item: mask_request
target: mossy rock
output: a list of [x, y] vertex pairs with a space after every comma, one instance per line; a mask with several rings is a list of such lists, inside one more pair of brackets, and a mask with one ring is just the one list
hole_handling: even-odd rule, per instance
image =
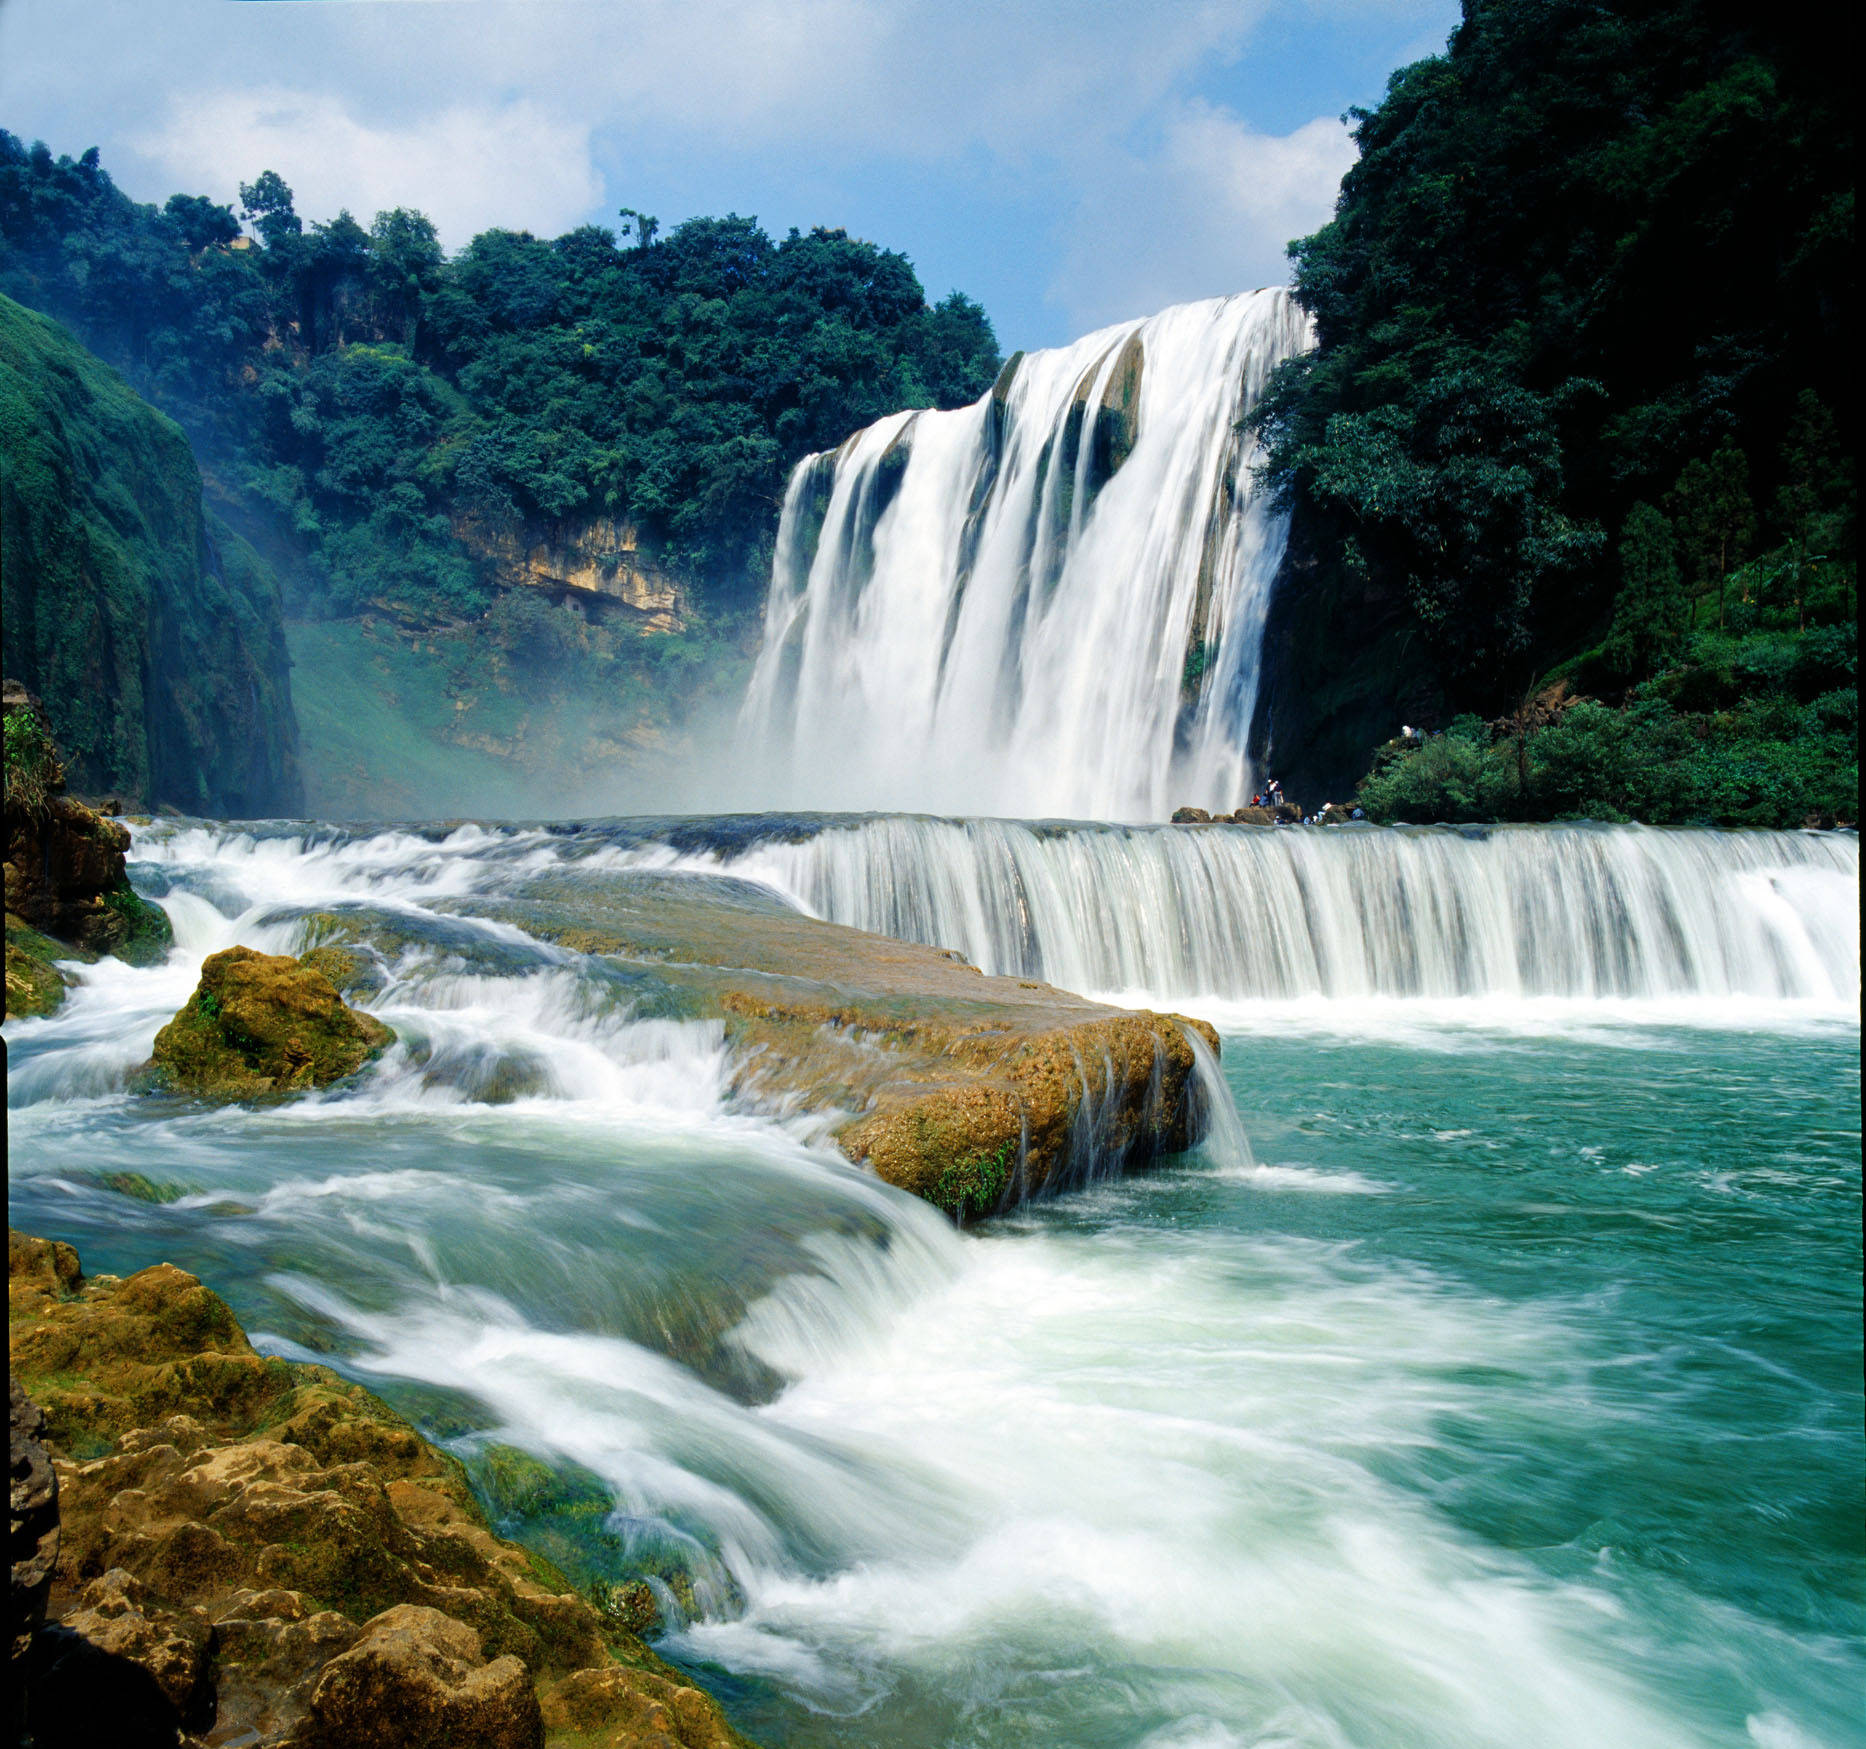
[[120, 922], [120, 933], [116, 933], [110, 951], [130, 965], [141, 967], [160, 964], [173, 944], [173, 929], [166, 912], [139, 895], [127, 882], [103, 895], [103, 904]]
[[[195, 1277], [164, 1263], [125, 1278], [84, 1276], [72, 1246], [9, 1231], [9, 1307], [11, 1372], [44, 1413], [46, 1442], [58, 1468], [61, 1535], [47, 1615], [74, 1634], [108, 1633], [121, 1655], [161, 1674], [163, 1649], [190, 1623], [216, 1631], [215, 1654], [202, 1665], [206, 1710], [221, 1740], [331, 1744], [355, 1739], [318, 1728], [320, 1676], [386, 1611], [411, 1607], [470, 1627], [483, 1660], [514, 1656], [547, 1716], [546, 1749], [667, 1741], [689, 1749], [749, 1749], [713, 1702], [637, 1637], [653, 1620], [654, 1588], [632, 1577], [587, 1597], [551, 1561], [492, 1534], [459, 1465], [386, 1404], [323, 1367], [256, 1354], [229, 1308]], [[507, 1466], [518, 1492], [532, 1499], [541, 1479], [521, 1460]], [[656, 1716], [679, 1722], [677, 1732], [648, 1732]]]
[[57, 962], [74, 959], [90, 961], [97, 956], [57, 941], [10, 915], [6, 919], [5, 1013], [8, 1019], [48, 1016], [60, 1007], [71, 984], [66, 974], [59, 970]]
[[201, 980], [189, 1002], [157, 1036], [144, 1086], [230, 1100], [293, 1093], [324, 1087], [356, 1072], [394, 1039], [393, 1031], [374, 1017], [345, 1005], [325, 971], [308, 962], [237, 947], [210, 956], [203, 966]]

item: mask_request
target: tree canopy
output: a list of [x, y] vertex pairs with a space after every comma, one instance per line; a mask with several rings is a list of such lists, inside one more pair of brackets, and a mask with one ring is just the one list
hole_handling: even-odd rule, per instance
[[[1280, 734], [1332, 750], [1315, 768], [1333, 786], [1365, 770], [1374, 722], [1521, 714], [1556, 682], [1600, 701], [1537, 729], [1553, 748], [1599, 711], [1685, 709], [1699, 742], [1794, 744], [1821, 769], [1804, 783], [1756, 779], [1740, 806], [1723, 780], [1577, 799], [1574, 784], [1531, 792], [1524, 734], [1492, 726], [1516, 751], [1495, 761], [1515, 808], [1785, 820], [1805, 796], [1809, 813], [1850, 813], [1858, 736], [1827, 678], [1788, 686], [1782, 643], [1852, 625], [1856, 612], [1854, 149], [1851, 72], [1814, 15], [1706, 0], [1467, 0], [1446, 53], [1396, 71], [1377, 107], [1350, 112], [1359, 151], [1328, 225], [1291, 245], [1297, 297], [1314, 318], [1318, 347], [1281, 368], [1258, 412], [1270, 472], [1291, 508], [1296, 600], [1273, 610], [1274, 646], [1300, 670], [1271, 685]], [[1389, 817], [1427, 817], [1449, 801], [1396, 802], [1452, 752], [1394, 745], [1384, 754], [1378, 800]]]
[[188, 429], [209, 465], [302, 544], [310, 573], [336, 609], [383, 597], [445, 613], [476, 605], [483, 595], [473, 560], [456, 536], [461, 517], [524, 525], [599, 513], [631, 519], [664, 564], [723, 609], [758, 598], [786, 475], [799, 458], [900, 407], [963, 405], [988, 389], [1001, 361], [984, 311], [960, 292], [930, 306], [906, 257], [826, 227], [773, 239], [751, 217], [695, 218], [668, 231], [632, 209], [621, 215], [630, 246], [592, 225], [553, 239], [491, 229], [449, 259], [427, 217], [409, 208], [306, 224], [284, 179], [266, 170], [241, 187], [239, 213], [194, 194], [138, 205], [116, 188], [92, 149], [74, 161], [0, 131], [0, 290], [63, 321]]

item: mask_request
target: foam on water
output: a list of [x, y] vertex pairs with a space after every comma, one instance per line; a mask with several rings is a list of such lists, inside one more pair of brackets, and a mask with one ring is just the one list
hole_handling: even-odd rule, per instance
[[[772, 1743], [1425, 1746], [1763, 1745], [1817, 1741], [1856, 1656], [1693, 1590], [1689, 1561], [1629, 1590], [1613, 1565], [1614, 1531], [1586, 1559], [1477, 1529], [1444, 1495], [1483, 1484], [1472, 1444], [1524, 1466], [1557, 1435], [1612, 1452], [1648, 1424], [1611, 1388], [1614, 1368], [1648, 1365], [1656, 1337], [1617, 1353], [1618, 1287], [1517, 1299], [1365, 1237], [1448, 1203], [1419, 1189], [1420, 1159], [1469, 1161], [1470, 1183], [1510, 1184], [1548, 1151], [1500, 1111], [1552, 1095], [1545, 1064], [1613, 1040], [1628, 1067], [1717, 1039], [1705, 1012], [1769, 1020], [1831, 1050], [1858, 948], [1832, 913], [1858, 879], [1848, 838], [1617, 832], [1454, 835], [1288, 835], [1197, 851], [1229, 909], [1145, 933], [1144, 906], [1187, 902], [1167, 835], [908, 822], [921, 844], [999, 843], [1024, 859], [1020, 935], [1003, 928], [980, 852], [900, 871], [929, 938], [1005, 968], [1014, 943], [1188, 981], [1258, 965], [1250, 939], [1225, 960], [1221, 926], [1274, 937], [1289, 893], [1347, 892], [1365, 966], [1400, 950], [1388, 903], [1426, 865], [1457, 904], [1409, 911], [1415, 933], [1464, 914], [1462, 960], [1449, 923], [1413, 964], [1522, 968], [1524, 939], [1581, 987], [1534, 995], [1521, 975], [1465, 993], [1200, 998], [1233, 1031], [1230, 1074], [1249, 1122], [1264, 1122], [1252, 1078], [1269, 1047], [1334, 1053], [1260, 1165], [1209, 1051], [1195, 1041], [1214, 1125], [1198, 1157], [966, 1235], [799, 1134], [729, 1107], [719, 1026], [639, 1018], [574, 955], [439, 907], [548, 869], [698, 861], [801, 891], [813, 871], [865, 871], [829, 892], [881, 891], [877, 848], [900, 823], [875, 822], [723, 855], [599, 833], [139, 831], [135, 865], [177, 924], [167, 966], [89, 966], [60, 1016], [9, 1025], [15, 1218], [80, 1242], [96, 1268], [161, 1255], [209, 1274], [271, 1349], [338, 1363], [417, 1411], [439, 1392], [466, 1458], [498, 1439], [601, 1479], [621, 1546], [678, 1552], [697, 1607], [666, 1649], [732, 1670]], [[396, 909], [512, 951], [509, 974], [420, 946], [399, 955], [372, 1003], [400, 1039], [356, 1084], [280, 1107], [209, 1109], [126, 1098], [122, 1080], [220, 946], [302, 947], [304, 907]], [[1568, 1176], [1487, 1208], [1492, 1223], [1590, 1220], [1577, 1245], [1625, 1229], [1668, 1243], [1688, 1195], [1740, 1215], [1825, 1182], [1827, 1154], [1701, 1163], [1665, 1128], [1618, 1157], [1579, 1137]], [[1385, 1119], [1368, 1073], [1499, 1075], [1513, 1052], [1539, 1069], [1405, 1131]], [[1682, 1358], [1661, 1384], [1694, 1393], [1718, 1354], [1749, 1353], [1799, 1402], [1813, 1389], [1745, 1335], [1666, 1332]], [[1564, 866], [1493, 928], [1474, 921], [1477, 898], [1532, 861], [1530, 843]], [[106, 1184], [126, 1171], [180, 1186], [161, 1207], [129, 1201]], [[1329, 915], [1301, 909], [1316, 964], [1337, 964]], [[1598, 926], [1576, 924], [1582, 889], [1616, 897]], [[1365, 1138], [1346, 1158], [1298, 1145], [1337, 1132]], [[1613, 1202], [1590, 1215], [1576, 1189], [1612, 1176]], [[1690, 967], [1700, 986], [1666, 995], [1665, 968]], [[1712, 955], [1694, 930], [1742, 936]], [[1696, 1032], [1662, 1031], [1667, 1001]], [[1645, 1097], [1617, 1068], [1615, 1098]]]

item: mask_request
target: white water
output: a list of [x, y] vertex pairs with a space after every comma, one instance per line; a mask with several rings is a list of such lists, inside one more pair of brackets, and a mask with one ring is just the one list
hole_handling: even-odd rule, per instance
[[[1667, 1580], [1656, 1605], [1618, 1580], [1607, 1556], [1563, 1565], [1463, 1524], [1405, 1475], [1461, 1426], [1533, 1446], [1546, 1420], [1618, 1451], [1628, 1414], [1611, 1398], [1613, 1320], [1575, 1293], [1524, 1306], [1335, 1233], [1265, 1233], [1261, 1202], [1294, 1194], [1333, 1212], [1418, 1201], [1406, 1167], [1371, 1146], [1358, 1170], [1303, 1157], [1254, 1165], [1232, 1117], [1189, 1164], [969, 1236], [794, 1134], [728, 1110], [718, 1029], [632, 1018], [578, 957], [445, 907], [541, 870], [614, 867], [613, 839], [467, 827], [446, 836], [138, 832], [138, 878], [162, 877], [179, 944], [166, 968], [91, 967], [59, 1017], [8, 1025], [15, 1219], [80, 1241], [95, 1270], [172, 1257], [229, 1291], [266, 1348], [335, 1361], [389, 1390], [447, 1390], [477, 1406], [461, 1451], [501, 1438], [601, 1477], [630, 1538], [683, 1551], [700, 1609], [669, 1649], [728, 1668], [767, 1708], [772, 1743], [1201, 1746], [1731, 1745], [1797, 1724], [1826, 1716], [1852, 1665]], [[279, 909], [363, 903], [524, 960], [504, 974], [443, 943], [403, 951], [371, 1005], [401, 1039], [356, 1085], [278, 1108], [208, 1110], [123, 1096], [123, 1075], [192, 987], [204, 954], [235, 942], [282, 952], [302, 945], [303, 924]], [[735, 868], [844, 866], [955, 883], [967, 838], [1082, 867], [1075, 942], [1127, 940], [1136, 925], [1117, 905], [1120, 858], [1229, 857], [1236, 893], [1250, 893], [1249, 859], [1302, 856], [1351, 870], [1374, 854], [1481, 857], [1487, 847], [1444, 834], [1063, 833], [906, 820], [822, 833], [807, 845], [758, 844]], [[1856, 881], [1851, 839], [1604, 833], [1608, 860], [1671, 855], [1672, 904], [1771, 905], [1742, 882]], [[716, 1348], [771, 1367], [783, 1388], [754, 1402], [664, 1340], [690, 1310], [723, 1308]], [[185, 1183], [188, 1194], [160, 1209], [113, 1194], [99, 1176], [125, 1170]], [[474, 1096], [497, 1063], [534, 1070], [531, 1093], [494, 1107]], [[1614, 900], [1598, 930], [1659, 930], [1645, 912]], [[1779, 964], [1752, 943], [1717, 975]], [[1784, 898], [1811, 941], [1832, 916]], [[1690, 1698], [1722, 1680], [1740, 1704]]]
[[1803, 1003], [1857, 1011], [1859, 992], [1858, 838], [1851, 834], [1593, 827], [1501, 828], [1478, 833], [1436, 829], [1108, 828], [883, 816], [790, 842], [775, 836], [738, 853], [683, 860], [766, 883], [812, 913], [840, 923], [954, 949], [988, 972], [1040, 978], [1073, 991], [1180, 999], [1551, 998]]
[[[1287, 529], [1251, 476], [1256, 445], [1239, 428], [1276, 364], [1309, 344], [1308, 321], [1285, 289], [1180, 306], [1017, 361], [1000, 413], [991, 394], [969, 409], [894, 414], [795, 470], [784, 503], [761, 653], [741, 719], [742, 755], [770, 806], [961, 809], [988, 814], [1160, 819], [1177, 802], [1229, 809], [1248, 799], [1251, 775], [1245, 745], [1257, 692], [1262, 626]], [[1109, 438], [1131, 396], [1134, 349], [1140, 353], [1137, 438], [1104, 485]], [[1189, 684], [1189, 656], [1203, 647], [1203, 678]]]

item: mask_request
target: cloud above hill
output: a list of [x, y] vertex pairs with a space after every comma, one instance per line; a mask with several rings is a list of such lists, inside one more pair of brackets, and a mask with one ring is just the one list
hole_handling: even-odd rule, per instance
[[[1407, 47], [1453, 15], [1448, 0], [1156, 0], [1144, 7], [1037, 0], [181, 0], [154, 11], [142, 0], [9, 0], [0, 14], [0, 121], [63, 152], [100, 144], [108, 167], [140, 199], [183, 188], [228, 199], [262, 167], [282, 172], [309, 218], [413, 204], [431, 213], [450, 246], [495, 223], [548, 233], [637, 204], [675, 220], [697, 210], [758, 211], [768, 224], [844, 223], [915, 255], [935, 290], [956, 281], [1046, 334], [1182, 298], [1284, 277], [1283, 244], [1327, 216], [1340, 172], [1351, 159], [1335, 92], [1380, 73], [1328, 74], [1316, 31]], [[1299, 106], [1310, 87], [1319, 106], [1268, 127], [1254, 109]]]

